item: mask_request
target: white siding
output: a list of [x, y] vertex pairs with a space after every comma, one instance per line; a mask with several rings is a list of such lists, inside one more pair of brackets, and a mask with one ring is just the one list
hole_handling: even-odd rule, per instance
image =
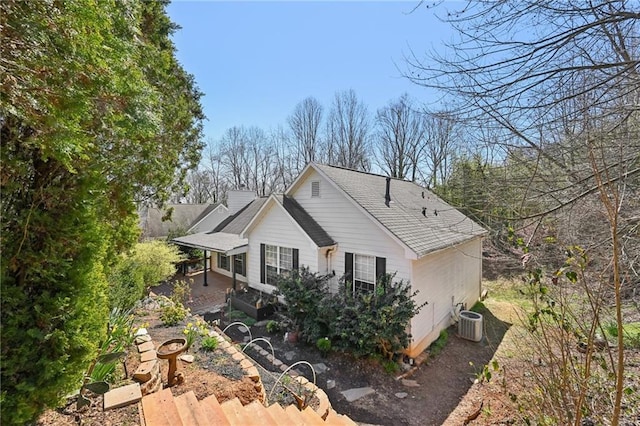
[[[218, 257], [217, 252], [210, 252], [212, 268], [213, 271], [225, 276], [232, 277], [233, 275], [232, 268], [233, 260], [232, 256], [229, 256], [229, 260], [230, 270], [223, 269], [218, 267]], [[236, 272], [236, 280], [247, 283], [247, 277], [240, 274]], [[249, 258], [248, 253], [245, 258], [247, 263]], [[245, 266], [245, 271], [247, 271], [246, 264]]]
[[308, 266], [312, 272], [318, 271], [319, 259], [318, 248], [313, 242], [286, 212], [282, 206], [270, 201], [270, 205], [259, 220], [246, 236], [249, 240], [249, 246], [247, 270], [249, 286], [268, 291], [274, 287], [260, 284], [260, 244], [266, 244], [299, 249], [299, 267]]
[[[330, 260], [331, 268], [336, 273], [335, 286], [338, 278], [344, 274], [345, 270], [344, 260], [345, 252], [349, 252], [382, 257], [386, 257], [386, 270], [390, 273], [397, 272], [397, 279], [410, 280], [410, 260], [406, 259], [404, 249], [369, 218], [340, 191], [316, 172], [312, 170], [304, 181], [300, 183], [295, 192], [291, 194], [298, 202], [338, 244], [338, 250], [333, 253]], [[320, 181], [319, 197], [311, 197], [311, 185], [313, 181]]]
[[479, 298], [481, 285], [481, 238], [476, 239], [451, 248], [434, 253], [413, 262], [412, 281], [413, 290], [419, 290], [418, 302], [422, 303], [426, 300], [429, 304], [411, 321], [411, 330], [413, 341], [410, 351], [410, 356], [416, 356], [437, 338], [440, 331], [451, 325], [451, 312], [457, 303], [463, 303], [470, 309]]

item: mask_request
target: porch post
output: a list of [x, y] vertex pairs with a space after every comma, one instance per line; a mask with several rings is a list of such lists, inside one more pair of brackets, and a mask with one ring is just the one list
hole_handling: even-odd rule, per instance
[[204, 286], [208, 286], [207, 277], [208, 273], [207, 268], [207, 250], [204, 250]]
[[235, 266], [236, 254], [232, 255], [232, 268], [233, 290], [236, 290], [236, 270]]

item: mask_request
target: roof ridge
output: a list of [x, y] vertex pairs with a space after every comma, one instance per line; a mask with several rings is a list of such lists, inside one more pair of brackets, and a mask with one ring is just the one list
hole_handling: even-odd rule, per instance
[[353, 169], [343, 166], [329, 164], [319, 163], [315, 163], [317, 166], [334, 168], [351, 172], [363, 174], [376, 177], [389, 178], [401, 182], [412, 183], [420, 187], [416, 182], [407, 180], [402, 178], [393, 177], [380, 174], [371, 172]]

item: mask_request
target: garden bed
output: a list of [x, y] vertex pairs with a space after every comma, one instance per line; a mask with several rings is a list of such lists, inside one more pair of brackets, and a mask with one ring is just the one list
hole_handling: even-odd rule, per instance
[[261, 321], [268, 318], [274, 314], [275, 310], [274, 304], [266, 300], [271, 296], [265, 295], [261, 292], [256, 291], [252, 289], [246, 289], [230, 295], [230, 299], [232, 308], [239, 310], [256, 320]]

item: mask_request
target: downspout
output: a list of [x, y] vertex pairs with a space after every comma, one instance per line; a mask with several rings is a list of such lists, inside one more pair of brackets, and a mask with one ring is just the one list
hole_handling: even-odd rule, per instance
[[335, 245], [333, 246], [328, 248], [326, 251], [325, 255], [327, 267], [327, 275], [335, 275], [335, 271], [332, 271], [331, 264], [331, 255], [336, 249], [337, 251], [337, 246]]

